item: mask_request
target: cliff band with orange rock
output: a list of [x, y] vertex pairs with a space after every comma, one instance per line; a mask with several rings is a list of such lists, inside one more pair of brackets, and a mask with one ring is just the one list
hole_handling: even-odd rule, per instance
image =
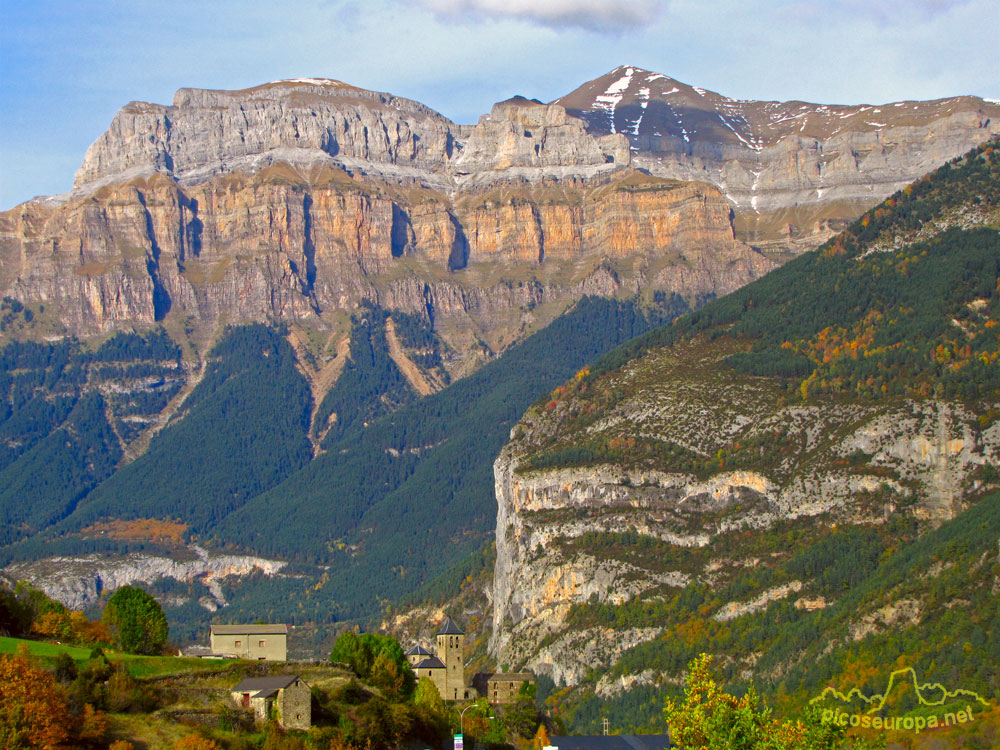
[[475, 348], [502, 349], [585, 294], [613, 295], [665, 289], [689, 298], [722, 294], [766, 272], [775, 264], [734, 238], [729, 205], [713, 185], [655, 178], [632, 169], [626, 140], [620, 136], [593, 137], [561, 107], [516, 99], [498, 105], [474, 127], [457, 126], [421, 105], [330, 81], [283, 81], [240, 92], [179, 91], [171, 108], [135, 102], [120, 110], [108, 132], [91, 147], [70, 194], [31, 201], [0, 215], [0, 285], [5, 296], [43, 305], [52, 332], [85, 336], [172, 319], [215, 330], [220, 322], [279, 319], [324, 328], [338, 311], [353, 310], [364, 301], [426, 317], [459, 355]]
[[[812, 129], [754, 139], [726, 120], [677, 133], [690, 148], [687, 158], [674, 154], [672, 130], [644, 131], [670, 97], [648, 92], [672, 78], [624, 67], [550, 105], [518, 96], [494, 106], [475, 126], [459, 125], [417, 102], [328, 79], [287, 79], [240, 91], [178, 90], [171, 106], [137, 102], [127, 104], [88, 151], [71, 192], [32, 200], [0, 215], [0, 292], [21, 302], [42, 304], [45, 333], [85, 336], [163, 321], [184, 321], [210, 337], [222, 322], [277, 319], [328, 329], [338, 311], [351, 310], [363, 301], [424, 316], [454, 350], [457, 372], [475, 366], [477, 352], [499, 351], [551, 319], [582, 294], [677, 293], [692, 302], [733, 290], [776, 266], [774, 260], [735, 238], [751, 239], [774, 252], [773, 236], [747, 231], [747, 210], [791, 211], [781, 187], [813, 156], [830, 172], [830, 147], [800, 142]], [[860, 185], [861, 194], [822, 184], [804, 205], [825, 207], [823, 190], [835, 192], [840, 203], [881, 198], [881, 192], [997, 129], [988, 120], [996, 105], [966, 97], [953, 105], [916, 105], [894, 126], [891, 149], [865, 112], [839, 122], [834, 138], [868, 139], [893, 153], [874, 180], [863, 163], [841, 182]], [[735, 173], [748, 137], [755, 158], [770, 160], [748, 199]], [[737, 102], [677, 85], [679, 96], [770, 112], [773, 103]], [[810, 231], [807, 238], [777, 242], [781, 252], [798, 249], [823, 234]], [[629, 128], [623, 126], [630, 96], [644, 114]], [[588, 110], [583, 100], [601, 86], [621, 91], [598, 95]], [[830, 113], [811, 104], [804, 125]], [[724, 129], [737, 144], [711, 144]], [[748, 114], [743, 129], [756, 127]]]

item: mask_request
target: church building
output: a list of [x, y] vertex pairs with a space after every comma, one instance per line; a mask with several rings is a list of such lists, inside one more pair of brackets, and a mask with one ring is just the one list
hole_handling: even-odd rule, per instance
[[523, 685], [535, 683], [534, 675], [528, 672], [508, 674], [478, 674], [473, 678], [472, 687], [465, 682], [463, 648], [466, 633], [449, 617], [445, 617], [435, 635], [436, 645], [436, 654], [417, 644], [405, 654], [417, 678], [429, 677], [436, 686], [444, 701], [474, 700], [479, 697], [486, 697], [491, 704], [510, 704], [516, 701]]
[[464, 648], [465, 633], [450, 617], [446, 617], [435, 635], [436, 645], [436, 655], [421, 646], [417, 645], [410, 649], [406, 655], [418, 680], [422, 677], [428, 677], [434, 682], [442, 698], [449, 701], [465, 700], [475, 696], [465, 681], [463, 648]]

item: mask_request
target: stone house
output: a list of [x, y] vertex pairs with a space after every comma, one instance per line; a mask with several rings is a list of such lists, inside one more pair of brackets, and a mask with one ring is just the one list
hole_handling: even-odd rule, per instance
[[256, 720], [261, 723], [274, 715], [281, 727], [287, 729], [309, 730], [311, 723], [311, 695], [309, 686], [297, 675], [284, 675], [284, 676], [244, 679], [229, 691], [233, 701], [238, 705], [253, 712]]
[[285, 661], [287, 657], [287, 640], [288, 626], [283, 624], [266, 624], [264, 625], [212, 625], [210, 633], [210, 646], [212, 655], [255, 660]]
[[487, 676], [485, 696], [490, 704], [511, 704], [515, 702], [522, 687], [527, 684], [534, 684], [535, 680], [533, 673], [524, 672], [520, 673], [498, 673]]

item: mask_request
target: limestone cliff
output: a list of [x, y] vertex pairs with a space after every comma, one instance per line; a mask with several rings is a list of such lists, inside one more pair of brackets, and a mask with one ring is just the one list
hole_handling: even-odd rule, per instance
[[[84, 610], [99, 603], [102, 592], [113, 591], [122, 586], [140, 584], [152, 585], [165, 579], [188, 584], [196, 581], [207, 589], [197, 603], [211, 613], [227, 604], [221, 585], [253, 574], [275, 577], [285, 566], [284, 562], [242, 555], [214, 555], [193, 544], [186, 549], [175, 550], [173, 556], [132, 553], [116, 558], [95, 554], [72, 557], [56, 557], [36, 561], [16, 563], [4, 569], [3, 574], [12, 581], [27, 580], [57, 601], [72, 609]], [[175, 596], [167, 602], [173, 606], [183, 605], [188, 599]]]
[[997, 105], [973, 98], [855, 108], [736, 101], [635, 68], [620, 68], [550, 105], [518, 97], [499, 103], [474, 126], [459, 125], [417, 102], [331, 80], [304, 78], [274, 82], [239, 91], [180, 89], [170, 105], [128, 103], [88, 151], [70, 193], [24, 204], [0, 215], [0, 293], [47, 310], [38, 320], [46, 335], [87, 335], [165, 320], [210, 332], [229, 320], [283, 319], [325, 329], [337, 311], [353, 309], [362, 299], [426, 316], [454, 348], [464, 369], [473, 351], [501, 349], [547, 321], [579, 295], [670, 291], [694, 300], [737, 288], [776, 265], [733, 236], [782, 254], [808, 247], [862, 207], [997, 130]]
[[0, 275], [4, 295], [44, 307], [51, 332], [85, 336], [165, 319], [213, 328], [224, 321], [279, 319], [324, 329], [339, 311], [352, 310], [364, 300], [427, 317], [460, 354], [482, 343], [499, 350], [582, 295], [667, 290], [688, 296], [725, 293], [768, 271], [774, 264], [733, 238], [727, 203], [711, 185], [661, 180], [621, 169], [599, 179], [559, 185], [518, 183], [462, 193], [454, 199], [428, 188], [400, 188], [353, 177], [334, 165], [301, 168], [279, 163], [253, 174], [240, 173], [183, 186], [162, 173], [134, 179], [60, 202], [31, 201], [0, 216]]
[[[942, 601], [922, 581], [936, 578], [947, 541], [970, 538], [969, 526], [995, 510], [1000, 441], [995, 358], [1000, 355], [1000, 292], [996, 291], [1000, 160], [989, 143], [942, 167], [869, 212], [823, 248], [616, 351], [537, 401], [523, 416], [494, 465], [497, 523], [490, 653], [497, 661], [547, 674], [557, 682], [609, 696], [636, 684], [678, 680], [688, 660], [701, 651], [716, 650], [734, 674], [772, 679], [821, 639], [822, 654], [903, 622], [928, 624]], [[889, 560], [907, 575], [890, 584], [881, 564]], [[993, 585], [986, 569], [966, 594]], [[996, 542], [992, 530], [983, 539], [986, 560]], [[804, 614], [829, 609], [822, 618]]]
[[[607, 387], [630, 392], [630, 396], [588, 429], [588, 439], [626, 442], [630, 439], [681, 443], [698, 456], [714, 456], [737, 441], [779, 447], [773, 436], [780, 433], [781, 462], [764, 461], [760, 469], [718, 468], [707, 475], [678, 469], [637, 468], [631, 461], [576, 468], [531, 469], [531, 458], [545, 452], [561, 428], [559, 412], [534, 407], [521, 421], [494, 466], [498, 507], [490, 653], [498, 662], [530, 668], [569, 686], [582, 681], [591, 667], [611, 668], [624, 650], [658, 637], [662, 630], [648, 629], [607, 639], [600, 628], [582, 631], [569, 613], [592, 602], [622, 604], [695, 583], [719, 587], [733, 561], [718, 553], [747, 529], [758, 533], [806, 518], [826, 524], [880, 523], [901, 510], [936, 524], [957, 514], [980, 466], [1000, 461], [1000, 423], [983, 431], [975, 413], [956, 403], [908, 401], [888, 407], [821, 403], [809, 407], [775, 404], [775, 395], [751, 380], [718, 373], [720, 361], [711, 355], [693, 367], [683, 354], [659, 353], [616, 377]], [[634, 534], [675, 547], [699, 551], [697, 567], [645, 566], [589, 546], [587, 540], [613, 534]], [[723, 621], [799, 592], [802, 583], [791, 582], [766, 599], [731, 600], [709, 613]]]

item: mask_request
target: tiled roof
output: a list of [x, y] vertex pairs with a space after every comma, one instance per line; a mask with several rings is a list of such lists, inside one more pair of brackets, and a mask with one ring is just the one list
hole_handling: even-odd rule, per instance
[[282, 676], [255, 678], [248, 678], [243, 680], [230, 690], [230, 692], [261, 692], [272, 690], [284, 689], [300, 678], [298, 675], [282, 675]]
[[444, 663], [436, 657], [432, 656], [424, 659], [417, 663], [413, 668], [418, 669], [445, 668]]
[[414, 655], [429, 656], [433, 653], [431, 652], [419, 644], [414, 646], [407, 651], [405, 655], [408, 656]]
[[446, 617], [436, 634], [437, 635], [464, 635], [464, 631], [449, 617]]
[[253, 624], [249, 625], [211, 625], [211, 633], [219, 635], [242, 635], [283, 634], [287, 635], [288, 630], [288, 626], [284, 624]]

